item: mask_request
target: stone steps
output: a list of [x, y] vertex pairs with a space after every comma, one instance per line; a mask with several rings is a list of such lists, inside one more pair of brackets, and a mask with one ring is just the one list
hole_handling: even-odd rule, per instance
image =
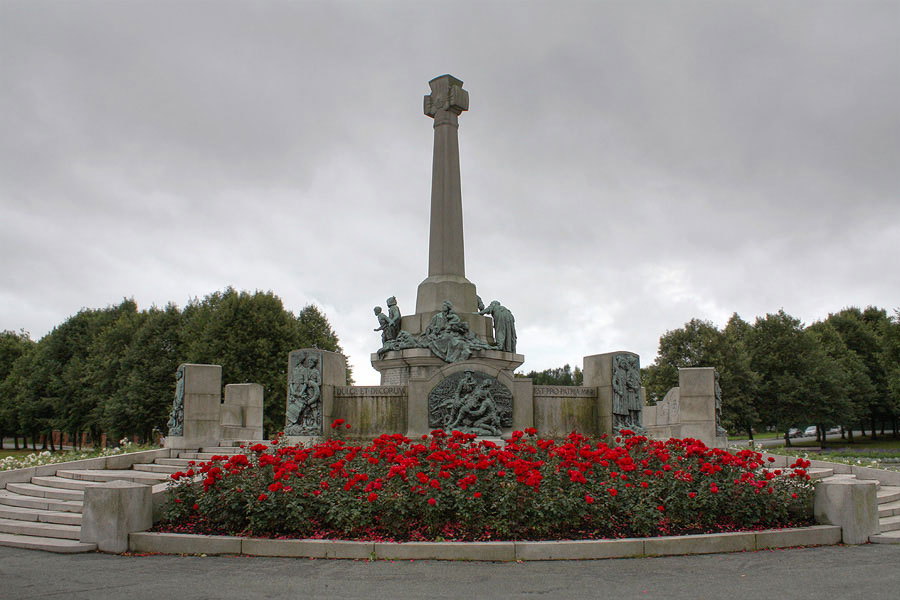
[[43, 537], [57, 538], [75, 540], [79, 540], [80, 534], [80, 525], [70, 525], [19, 520], [15, 519], [0, 518], [0, 533], [4, 533], [22, 535], [31, 535]]
[[82, 502], [83, 497], [83, 491], [53, 488], [31, 483], [8, 483], [6, 489], [11, 492], [25, 496], [29, 496], [59, 500], [70, 500]]
[[61, 512], [81, 513], [83, 505], [82, 501], [51, 499], [33, 496], [19, 494], [6, 489], [0, 489], [0, 506], [8, 506], [30, 508], [34, 509]]
[[80, 543], [84, 490], [110, 481], [122, 480], [151, 485], [154, 492], [165, 491], [172, 472], [189, 469], [186, 459], [156, 459], [160, 461], [175, 460], [174, 464], [159, 462], [155, 464], [137, 464], [131, 469], [104, 470], [100, 469], [61, 469], [52, 476], [34, 476], [29, 483], [8, 483], [5, 489], [0, 489], [0, 545], [64, 553], [86, 552], [97, 550], [96, 544]]
[[900, 516], [896, 516], [884, 517], [880, 518], [879, 521], [880, 530], [879, 533], [887, 533], [885, 532], [900, 530]]
[[894, 530], [883, 533], [880, 533], [869, 537], [869, 541], [872, 543], [893, 544], [900, 544], [900, 530]]
[[868, 537], [871, 543], [900, 544], [900, 487], [883, 485], [877, 489], [876, 494], [878, 504], [879, 524], [879, 533]]
[[90, 552], [96, 550], [96, 544], [88, 544], [73, 540], [39, 536], [14, 534], [0, 533], [0, 546], [46, 551], [60, 553], [75, 553]]
[[30, 521], [70, 525], [80, 525], [82, 518], [81, 513], [73, 512], [65, 512], [23, 507], [4, 505], [0, 505], [0, 518], [24, 521]]
[[[161, 465], [175, 466], [180, 467], [180, 470], [186, 470], [192, 466], [196, 465], [198, 462], [192, 459], [182, 458], [162, 458], [156, 460], [154, 464]], [[194, 462], [194, 465], [189, 464]]]
[[39, 486], [48, 487], [59, 489], [64, 489], [82, 491], [87, 487], [99, 485], [101, 482], [80, 480], [65, 477], [53, 476], [36, 476], [31, 478], [31, 483]]
[[170, 475], [180, 471], [186, 470], [180, 466], [160, 464], [136, 464], [132, 467], [135, 471], [144, 472], [149, 472]]
[[890, 486], [881, 486], [877, 492], [878, 503], [881, 504], [900, 500], [900, 487]]
[[143, 472], [132, 470], [59, 470], [56, 475], [59, 477], [91, 482], [106, 482], [118, 480], [128, 481], [150, 485], [154, 485], [169, 479], [168, 475], [160, 473]]
[[887, 502], [879, 505], [879, 517], [889, 517], [895, 515], [900, 515], [900, 500], [894, 500], [896, 501]]

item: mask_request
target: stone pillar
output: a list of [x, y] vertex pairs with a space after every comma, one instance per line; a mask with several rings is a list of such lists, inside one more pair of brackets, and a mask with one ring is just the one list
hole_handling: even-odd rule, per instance
[[443, 300], [450, 300], [458, 313], [471, 313], [477, 311], [475, 286], [465, 278], [465, 267], [458, 134], [458, 116], [468, 108], [468, 92], [462, 89], [463, 82], [450, 75], [442, 75], [428, 82], [433, 93], [425, 97], [424, 106], [425, 114], [434, 119], [434, 140], [430, 224], [428, 277], [418, 287], [416, 313], [433, 313], [441, 310]]
[[678, 399], [681, 437], [698, 439], [710, 447], [725, 447], [727, 439], [717, 436], [716, 421], [716, 371], [713, 367], [679, 368], [679, 395]]
[[221, 424], [223, 429], [223, 438], [233, 440], [263, 440], [263, 387], [255, 382], [246, 384], [230, 384], [225, 386], [224, 402], [222, 406]]
[[144, 531], [152, 527], [152, 496], [150, 486], [119, 480], [85, 488], [83, 511], [80, 533], [80, 541], [86, 543], [95, 543], [101, 552], [121, 553], [128, 550], [128, 535], [133, 532]]
[[879, 533], [879, 520], [877, 499], [876, 482], [872, 480], [842, 479], [835, 478], [818, 482], [815, 489], [814, 512], [816, 521], [824, 524], [839, 525], [842, 529], [842, 541], [846, 544], [862, 544], [867, 543], [869, 536]]
[[583, 358], [584, 387], [595, 387], [597, 391], [597, 430], [599, 434], [612, 434], [617, 428], [614, 408], [618, 406], [625, 416], [620, 418], [620, 428], [629, 427], [639, 431], [641, 427], [641, 413], [643, 406], [642, 394], [640, 385], [639, 358], [637, 354], [625, 351], [607, 353], [587, 356]]
[[334, 387], [346, 385], [346, 358], [342, 354], [313, 348], [293, 350], [289, 356], [286, 410], [285, 435], [292, 438], [307, 437], [328, 437], [333, 416]]
[[166, 447], [180, 449], [217, 446], [221, 438], [221, 413], [222, 367], [218, 365], [182, 364], [184, 374], [183, 405], [183, 434], [179, 436], [171, 435], [166, 437]]
[[587, 356], [583, 357], [583, 386], [597, 388], [596, 424], [598, 435], [612, 434], [612, 356], [616, 353], [607, 353]]

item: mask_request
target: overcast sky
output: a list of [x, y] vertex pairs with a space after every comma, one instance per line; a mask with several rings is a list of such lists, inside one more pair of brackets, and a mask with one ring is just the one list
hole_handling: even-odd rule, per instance
[[900, 2], [845, 1], [401, 2], [216, 2], [0, 0], [0, 329], [27, 330], [36, 340], [83, 307], [100, 308], [133, 297], [140, 308], [178, 304], [226, 288], [272, 290], [295, 313], [311, 302], [323, 309], [342, 342], [359, 384], [379, 383], [368, 356], [381, 345], [371, 308], [396, 294], [403, 314], [414, 312], [416, 288], [426, 274], [433, 123], [421, 110], [429, 79], [447, 72], [466, 82], [471, 108], [459, 118], [467, 274], [486, 303], [496, 298], [515, 314], [524, 371], [580, 363], [584, 355], [620, 350], [639, 352], [643, 366], [654, 360], [660, 335], [697, 316], [723, 326], [733, 311], [750, 321], [781, 308], [808, 324], [848, 305], [900, 308]]

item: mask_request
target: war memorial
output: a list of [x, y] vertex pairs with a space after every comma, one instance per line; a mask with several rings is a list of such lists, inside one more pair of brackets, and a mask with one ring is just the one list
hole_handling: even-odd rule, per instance
[[[444, 74], [428, 82], [432, 92], [424, 98], [424, 113], [433, 120], [434, 140], [427, 277], [418, 286], [414, 314], [402, 314], [405, 302], [384, 289], [385, 306], [374, 309], [372, 366], [382, 377], [379, 386], [348, 386], [345, 356], [315, 348], [297, 348], [286, 357], [287, 393], [282, 444], [297, 443], [296, 450], [337, 437], [369, 441], [391, 433], [408, 441], [444, 430], [470, 436], [486, 448], [495, 448], [529, 430], [547, 439], [562, 439], [576, 431], [584, 440], [642, 434], [653, 440], [696, 440], [713, 454], [727, 442], [719, 422], [721, 400], [717, 374], [713, 368], [681, 369], [678, 383], [658, 405], [647, 405], [641, 384], [639, 355], [623, 349], [583, 357], [583, 386], [541, 386], [513, 372], [526, 361], [518, 345], [513, 299], [483, 301], [474, 284], [466, 278], [458, 133], [460, 115], [469, 108], [469, 95], [458, 78]], [[879, 534], [885, 519], [900, 511], [900, 474], [827, 463], [812, 465], [813, 475], [824, 480], [815, 486], [816, 526], [683, 536], [561, 541], [440, 542], [404, 543], [311, 539], [294, 540], [149, 532], [166, 498], [170, 474], [194, 484], [193, 464], [223, 453], [263, 452], [263, 387], [253, 383], [226, 385], [222, 396], [222, 368], [217, 365], [182, 364], [175, 375], [176, 389], [164, 448], [143, 453], [0, 473], [0, 505], [13, 506], [35, 525], [14, 525], [12, 534], [0, 532], [0, 544], [62, 552], [89, 551], [236, 554], [338, 558], [430, 558], [481, 560], [539, 560], [723, 552], [803, 545], [858, 544], [869, 540], [895, 543], [891, 532]], [[769, 456], [768, 468], [788, 471], [794, 467], [785, 456]], [[769, 476], [757, 463], [746, 472]], [[339, 423], [353, 424], [349, 431], [333, 426]], [[581, 501], [593, 505], [593, 497], [583, 496]]]
[[[424, 113], [433, 120], [434, 136], [427, 277], [418, 286], [414, 314], [403, 314], [396, 296], [388, 297], [384, 306], [374, 309], [382, 346], [371, 354], [371, 364], [381, 377], [381, 386], [347, 386], [344, 356], [313, 348], [298, 349], [288, 356], [288, 389], [284, 434], [292, 438], [311, 439], [330, 435], [327, 424], [338, 418], [353, 424], [353, 436], [368, 440], [384, 433], [403, 433], [412, 438], [436, 429], [457, 430], [485, 437], [508, 437], [512, 431], [534, 427], [544, 436], [563, 437], [573, 430], [594, 437], [627, 429], [665, 437], [694, 437], [711, 446], [724, 446], [725, 440], [717, 419], [717, 389], [713, 369], [684, 370], [680, 390], [669, 394], [660, 407], [646, 407], [641, 385], [639, 356], [624, 349], [587, 356], [583, 358], [584, 386], [534, 386], [530, 380], [513, 374], [526, 358], [518, 349], [515, 317], [503, 300], [482, 301], [475, 284], [466, 278], [458, 129], [461, 114], [469, 109], [469, 95], [460, 79], [444, 74], [428, 82], [432, 92], [424, 97]], [[217, 428], [211, 411], [183, 411], [181, 399], [176, 398], [168, 444], [174, 448], [200, 447], [222, 440], [226, 430]], [[192, 385], [208, 386], [211, 366], [183, 365], [188, 387], [178, 389], [202, 402]], [[241, 439], [236, 429], [248, 423], [234, 418], [220, 426], [232, 429], [224, 439]], [[249, 427], [258, 426], [260, 418], [251, 416]]]

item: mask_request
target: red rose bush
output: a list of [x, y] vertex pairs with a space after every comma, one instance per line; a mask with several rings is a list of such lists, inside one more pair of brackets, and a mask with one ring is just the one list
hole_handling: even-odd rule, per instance
[[692, 439], [653, 440], [625, 431], [613, 440], [592, 440], [574, 432], [564, 440], [540, 439], [531, 427], [503, 444], [477, 440], [474, 435], [437, 430], [417, 441], [398, 434], [384, 435], [365, 445], [335, 438], [309, 447], [284, 445], [279, 440], [246, 448], [243, 454], [216, 457], [172, 476], [164, 518], [157, 528], [164, 531], [306, 538], [334, 538], [407, 541], [411, 540], [581, 539], [635, 537], [746, 530], [804, 525], [812, 522], [813, 484], [805, 470], [809, 463], [800, 458], [787, 470], [766, 469], [760, 454], [747, 449], [733, 454]]

